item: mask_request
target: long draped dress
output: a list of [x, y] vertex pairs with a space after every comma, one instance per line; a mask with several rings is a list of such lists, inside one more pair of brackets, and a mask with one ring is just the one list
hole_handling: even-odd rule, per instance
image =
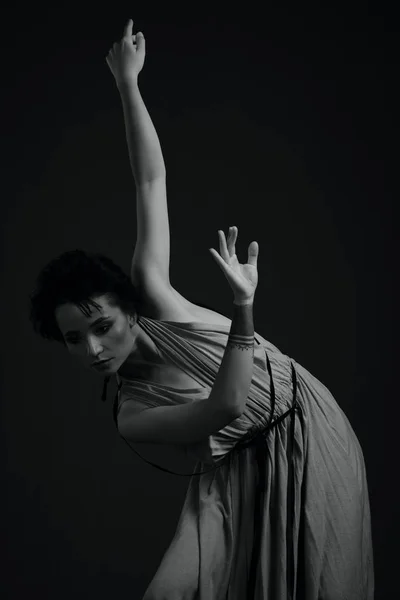
[[[327, 388], [304, 368], [256, 332], [253, 375], [244, 413], [225, 427], [200, 442], [184, 446], [188, 455], [197, 459], [175, 534], [142, 600], [374, 600], [374, 569], [370, 509], [365, 462], [359, 442], [345, 414]], [[223, 357], [231, 326], [195, 322], [185, 323], [157, 320], [139, 315], [138, 322], [155, 343], [166, 363], [176, 365], [198, 382], [197, 388], [179, 389], [140, 379], [125, 379], [117, 374], [118, 391], [114, 404], [115, 424], [121, 405], [128, 400], [140, 409], [144, 407], [169, 406], [201, 400], [209, 395]]]

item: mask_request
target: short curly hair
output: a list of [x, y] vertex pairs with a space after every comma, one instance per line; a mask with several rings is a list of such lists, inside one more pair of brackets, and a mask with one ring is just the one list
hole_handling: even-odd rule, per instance
[[85, 316], [90, 316], [89, 306], [101, 308], [94, 298], [105, 294], [111, 306], [118, 306], [123, 312], [136, 318], [138, 301], [136, 289], [128, 276], [113, 260], [102, 254], [76, 249], [64, 253], [52, 260], [42, 269], [37, 278], [35, 287], [29, 296], [30, 304], [30, 313], [29, 317], [35, 332], [45, 339], [51, 341], [56, 341], [65, 345], [65, 341], [57, 323], [55, 312], [60, 305], [70, 303], [78, 306]]

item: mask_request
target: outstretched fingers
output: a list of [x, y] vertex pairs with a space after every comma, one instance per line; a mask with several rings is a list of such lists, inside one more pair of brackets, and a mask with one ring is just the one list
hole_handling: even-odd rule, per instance
[[220, 249], [220, 254], [223, 259], [227, 262], [229, 261], [229, 253], [225, 236], [223, 230], [218, 230], [219, 241]]
[[236, 254], [236, 250], [235, 246], [237, 238], [237, 228], [238, 227], [234, 226], [229, 228], [228, 238], [226, 239], [223, 231], [218, 229], [218, 233], [220, 242], [220, 253], [226, 262]]
[[214, 248], [210, 248], [209, 250], [212, 255], [226, 276], [227, 276], [230, 268], [228, 264]]
[[236, 250], [235, 246], [237, 238], [238, 232], [237, 226], [233, 226], [229, 228], [228, 245], [228, 250], [231, 257], [235, 255], [236, 254]]
[[253, 266], [257, 266], [257, 262], [259, 253], [259, 247], [258, 242], [254, 241], [250, 243], [248, 250], [248, 264], [252, 265]]

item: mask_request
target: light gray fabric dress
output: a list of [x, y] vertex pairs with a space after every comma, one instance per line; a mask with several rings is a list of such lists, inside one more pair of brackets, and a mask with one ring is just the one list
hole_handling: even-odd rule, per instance
[[[198, 460], [194, 473], [211, 471], [191, 478], [175, 535], [142, 600], [374, 600], [374, 568], [369, 497], [363, 453], [358, 440], [347, 418], [328, 389], [304, 368], [255, 332], [254, 365], [252, 382], [243, 415], [200, 443], [187, 446], [185, 451]], [[193, 402], [208, 396], [221, 363], [231, 326], [159, 321], [139, 316], [139, 323], [156, 344], [167, 365], [173, 362], [197, 381], [199, 387], [182, 390], [146, 381], [117, 377], [120, 386], [114, 413], [115, 418], [124, 401], [131, 401], [139, 408]], [[256, 437], [261, 442], [238, 451], [243, 440]], [[273, 418], [275, 425], [264, 431]]]

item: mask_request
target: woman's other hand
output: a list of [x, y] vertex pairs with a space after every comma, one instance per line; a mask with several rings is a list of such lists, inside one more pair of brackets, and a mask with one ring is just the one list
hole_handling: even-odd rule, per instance
[[248, 249], [248, 262], [245, 264], [240, 264], [236, 255], [235, 246], [238, 234], [238, 230], [235, 226], [229, 228], [228, 241], [226, 241], [224, 231], [218, 230], [220, 245], [220, 254], [213, 248], [209, 249], [212, 254], [224, 273], [234, 293], [234, 302], [238, 304], [253, 303], [255, 291], [258, 283], [257, 261], [259, 250], [258, 243], [255, 241], [251, 242]]

